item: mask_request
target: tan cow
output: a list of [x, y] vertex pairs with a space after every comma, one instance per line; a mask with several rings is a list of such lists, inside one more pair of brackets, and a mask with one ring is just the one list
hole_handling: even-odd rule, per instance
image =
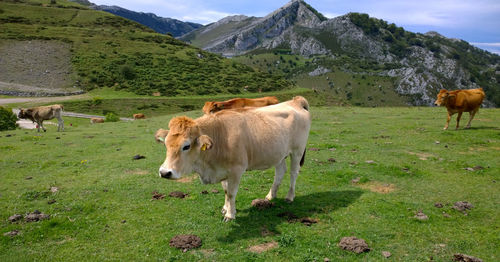
[[133, 118], [136, 119], [144, 119], [146, 118], [144, 114], [142, 113], [136, 113], [138, 114], [133, 114]]
[[[300, 168], [304, 161], [306, 147], [311, 121], [308, 102], [305, 98], [299, 96], [290, 101], [265, 107], [226, 110], [213, 114], [207, 114], [194, 120], [184, 116], [173, 118], [169, 124], [170, 130], [159, 129], [155, 135], [163, 140], [167, 150], [166, 159], [159, 169], [160, 178], [179, 179], [182, 175], [197, 172], [204, 184], [221, 182], [223, 188], [225, 192], [225, 203], [222, 211], [225, 215], [224, 222], [235, 218], [235, 199], [242, 174], [247, 170], [262, 170], [275, 166], [274, 182], [265, 199], [274, 199], [286, 170], [286, 159], [289, 155], [291, 159], [290, 169], [291, 181], [286, 200], [293, 201], [295, 194], [295, 184]], [[162, 134], [167, 137], [162, 139]]]
[[214, 113], [226, 109], [231, 109], [249, 107], [261, 107], [276, 104], [280, 101], [274, 96], [265, 97], [252, 99], [244, 98], [236, 98], [221, 102], [206, 102], [202, 110], [205, 114]]
[[479, 109], [485, 96], [485, 94], [482, 88], [477, 89], [461, 90], [448, 91], [444, 89], [440, 90], [440, 92], [437, 96], [437, 100], [435, 101], [435, 105], [440, 106], [446, 106], [448, 112], [447, 121], [443, 129], [446, 130], [448, 129], [449, 123], [453, 114], [458, 113], [457, 120], [456, 129], [460, 128], [459, 127], [459, 122], [463, 112], [470, 112], [470, 117], [466, 128], [470, 128], [470, 125], [472, 120]]
[[58, 118], [58, 131], [64, 131], [64, 123], [62, 117], [61, 117], [63, 109], [62, 105], [57, 104], [55, 105], [43, 106], [31, 108], [24, 109], [20, 109], [18, 116], [18, 118], [29, 119], [33, 122], [38, 124], [37, 125], [38, 132], [40, 132], [40, 126], [45, 133], [47, 131], [43, 125], [43, 120], [50, 120], [54, 118]]
[[96, 118], [92, 117], [91, 119], [90, 117], [90, 122], [91, 124], [100, 123], [104, 123], [104, 119], [102, 118]]

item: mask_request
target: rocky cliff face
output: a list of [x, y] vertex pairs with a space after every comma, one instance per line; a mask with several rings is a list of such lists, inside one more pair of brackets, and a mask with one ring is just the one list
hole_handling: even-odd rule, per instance
[[[494, 72], [500, 70], [500, 57], [480, 50], [463, 41], [455, 39], [448, 39], [435, 32], [430, 32], [424, 35], [412, 33], [382, 20], [375, 19], [363, 14], [351, 13], [331, 19], [327, 19], [302, 0], [292, 0], [284, 6], [262, 18], [239, 16], [229, 17], [211, 25], [194, 31], [190, 37], [192, 43], [206, 50], [226, 56], [236, 56], [246, 54], [255, 50], [266, 50], [287, 49], [293, 54], [309, 57], [322, 57], [333, 62], [338, 56], [348, 56], [354, 64], [369, 62], [377, 67], [357, 74], [375, 74], [394, 78], [396, 90], [399, 94], [411, 97], [411, 103], [415, 105], [431, 105], [436, 94], [441, 88], [452, 89], [476, 88], [480, 86], [487, 89], [488, 98], [500, 104], [500, 76]], [[316, 64], [317, 68], [326, 68], [324, 64]], [[203, 41], [196, 41], [199, 36], [204, 36]], [[228, 28], [228, 23], [238, 24]], [[316, 71], [311, 75], [317, 75]]]
[[196, 29], [201, 27], [203, 25], [197, 23], [185, 22], [170, 18], [165, 18], [154, 15], [156, 14], [149, 13], [137, 12], [116, 6], [96, 5], [91, 5], [90, 8], [97, 10], [104, 11], [135, 21], [148, 27], [154, 30], [159, 33], [165, 34], [169, 33], [176, 37], [183, 35]]

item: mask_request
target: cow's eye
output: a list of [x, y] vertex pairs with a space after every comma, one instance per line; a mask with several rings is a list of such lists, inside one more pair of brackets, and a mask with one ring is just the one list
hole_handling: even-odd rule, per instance
[[185, 151], [189, 150], [190, 149], [190, 145], [187, 145], [183, 147], [182, 150]]

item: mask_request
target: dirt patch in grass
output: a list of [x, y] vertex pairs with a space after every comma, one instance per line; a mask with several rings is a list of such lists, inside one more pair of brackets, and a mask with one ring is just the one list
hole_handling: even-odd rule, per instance
[[353, 236], [349, 237], [343, 237], [339, 243], [338, 246], [343, 249], [357, 253], [369, 252], [371, 250], [370, 249], [364, 239], [359, 239]]
[[156, 191], [153, 191], [152, 194], [152, 199], [155, 200], [160, 200], [165, 198], [165, 195], [160, 193]]
[[470, 210], [475, 207], [470, 203], [466, 201], [459, 201], [453, 204], [455, 205], [452, 208], [462, 212], [468, 210]]
[[20, 234], [20, 231], [16, 230], [12, 230], [14, 231], [10, 231], [3, 234], [5, 236], [12, 237], [16, 236]]
[[14, 223], [12, 222], [16, 222], [22, 219], [23, 217], [23, 216], [19, 214], [15, 214], [13, 215], [8, 218], [9, 222]]
[[135, 175], [144, 175], [149, 174], [149, 171], [140, 169], [137, 169], [133, 170], [126, 170], [125, 173]]
[[197, 175], [193, 175], [191, 176], [183, 177], [179, 179], [175, 180], [176, 182], [183, 183], [189, 183], [194, 181], [195, 179], [196, 181]]
[[428, 153], [422, 153], [408, 152], [408, 154], [417, 156], [418, 157], [420, 158], [418, 159], [425, 161], [429, 159], [427, 158], [436, 157], [432, 154]]
[[303, 217], [305, 218], [301, 218], [300, 221], [303, 224], [307, 226], [311, 226], [313, 224], [318, 223], [318, 220], [316, 219], [311, 218], [307, 217]]
[[50, 219], [50, 215], [46, 214], [43, 213], [37, 210], [33, 211], [35, 212], [29, 213], [25, 216], [25, 221], [28, 222], [35, 222], [43, 220]]
[[420, 210], [419, 210], [414, 217], [415, 218], [419, 220], [427, 220], [429, 219], [427, 215], [422, 212], [424, 211]]
[[264, 252], [278, 247], [278, 243], [275, 241], [271, 241], [273, 242], [269, 242], [257, 245], [252, 246], [247, 249], [248, 251], [259, 254]]
[[261, 210], [273, 207], [274, 205], [275, 204], [266, 199], [254, 199], [253, 201], [252, 199], [251, 205], [256, 208], [260, 210]]
[[199, 247], [202, 245], [202, 239], [195, 235], [177, 235], [170, 240], [169, 245], [176, 248], [180, 249], [184, 252], [186, 252], [191, 249]]
[[394, 184], [384, 183], [376, 181], [370, 181], [370, 182], [359, 184], [359, 187], [370, 190], [370, 191], [378, 193], [385, 194], [393, 192], [396, 188]]
[[465, 262], [481, 262], [484, 260], [475, 257], [463, 254], [457, 253], [456, 255], [455, 253], [452, 260], [454, 261]]
[[189, 194], [185, 193], [178, 191], [173, 191], [175, 192], [171, 192], [169, 193], [169, 197], [181, 198], [180, 199], [187, 197], [185, 196], [189, 196], [187, 195]]

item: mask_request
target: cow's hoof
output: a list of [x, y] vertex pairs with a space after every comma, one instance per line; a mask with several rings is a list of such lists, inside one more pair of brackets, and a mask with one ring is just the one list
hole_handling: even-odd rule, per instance
[[447, 130], [448, 128], [449, 127], [444, 127], [443, 130]]
[[266, 200], [270, 201], [275, 198], [270, 194], [268, 194], [265, 198]]
[[224, 216], [227, 212], [226, 209], [224, 207], [221, 209], [221, 212]]
[[293, 201], [293, 199], [289, 199], [287, 198], [286, 197], [285, 202], [290, 203], [294, 202]]
[[226, 217], [226, 215], [223, 220], [223, 222], [229, 222], [235, 219], [235, 218]]

